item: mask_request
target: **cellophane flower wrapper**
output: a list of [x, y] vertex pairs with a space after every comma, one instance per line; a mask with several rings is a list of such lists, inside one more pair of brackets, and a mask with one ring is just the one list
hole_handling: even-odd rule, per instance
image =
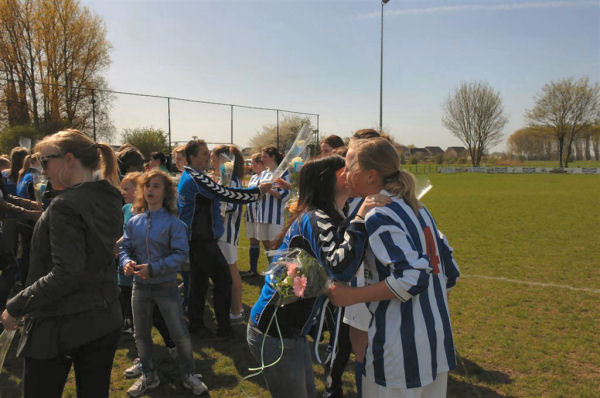
[[415, 176], [416, 190], [415, 188], [416, 197], [420, 200], [433, 187], [428, 177], [424, 176]]
[[267, 275], [269, 275], [270, 282], [280, 295], [280, 305], [286, 305], [302, 299], [316, 297], [326, 293], [333, 281], [327, 272], [325, 268], [320, 265], [315, 258], [302, 249], [292, 249], [283, 251], [275, 251], [279, 256], [276, 261], [272, 263]]
[[294, 172], [296, 176], [296, 185], [297, 183], [297, 176], [302, 166], [306, 161], [310, 154], [310, 150], [309, 146], [314, 142], [316, 138], [314, 134], [307, 124], [302, 126], [292, 145], [281, 162], [272, 174], [272, 179], [281, 178], [286, 171], [290, 171], [290, 177], [292, 184], [294, 183], [293, 178], [294, 178]]
[[[219, 164], [220, 180], [220, 184], [224, 186], [229, 187], [231, 182], [234, 165], [234, 161], [230, 157], [223, 153], [221, 153], [219, 159]], [[220, 207], [221, 216], [225, 216], [226, 211], [229, 204], [225, 202], [221, 202]]]

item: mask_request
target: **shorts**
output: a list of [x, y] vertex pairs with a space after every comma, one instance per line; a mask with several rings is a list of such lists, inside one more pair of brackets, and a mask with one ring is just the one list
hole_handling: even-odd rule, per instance
[[217, 242], [220, 249], [228, 264], [231, 265], [237, 263], [238, 257], [238, 248], [237, 246], [222, 240], [218, 240]]
[[430, 384], [420, 387], [407, 389], [403, 388], [387, 388], [379, 385], [365, 376], [362, 376], [362, 396], [373, 398], [446, 398], [447, 386], [448, 372], [444, 372], [442, 373], [438, 373], [435, 380]]
[[256, 239], [256, 227], [257, 223], [251, 222], [246, 222], [246, 226], [245, 231], [246, 237], [250, 239]]
[[365, 303], [359, 303], [349, 306], [345, 307], [343, 322], [353, 327], [362, 331], [368, 331], [372, 315], [369, 311]]
[[278, 236], [283, 229], [283, 225], [272, 224], [260, 223], [256, 223], [256, 235], [255, 239], [262, 241], [274, 241]]

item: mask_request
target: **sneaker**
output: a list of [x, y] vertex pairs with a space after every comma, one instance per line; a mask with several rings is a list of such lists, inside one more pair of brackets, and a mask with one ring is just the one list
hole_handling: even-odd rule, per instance
[[168, 353], [173, 360], [177, 359], [177, 350], [176, 346], [172, 347], [167, 347], [167, 348]]
[[238, 315], [236, 315], [232, 313], [231, 312], [229, 316], [232, 324], [237, 324], [241, 323], [244, 319], [244, 315], [245, 315], [243, 308]]
[[200, 379], [200, 374], [187, 374], [183, 379], [183, 386], [187, 389], [191, 390], [194, 395], [201, 395], [208, 394], [208, 389], [206, 385]]
[[132, 386], [127, 390], [127, 394], [131, 396], [136, 397], [143, 395], [147, 390], [155, 388], [159, 386], [160, 382], [159, 378], [156, 372], [152, 372], [152, 376], [151, 378], [144, 375], [140, 376]]
[[134, 378], [138, 377], [142, 375], [142, 366], [140, 358], [135, 358], [131, 367], [127, 368], [124, 372], [124, 376], [127, 378]]

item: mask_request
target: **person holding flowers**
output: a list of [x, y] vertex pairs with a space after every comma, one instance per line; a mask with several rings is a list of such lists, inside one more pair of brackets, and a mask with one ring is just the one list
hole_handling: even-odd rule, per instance
[[[353, 277], [362, 260], [365, 248], [366, 236], [363, 218], [369, 209], [386, 204], [388, 199], [382, 196], [375, 196], [364, 201], [355, 218], [346, 224], [343, 209], [349, 195], [342, 177], [345, 162], [338, 155], [308, 161], [300, 170], [299, 199], [292, 211], [293, 215], [279, 250], [292, 250], [299, 247], [335, 280], [348, 281]], [[316, 314], [324, 300], [324, 296], [312, 297], [306, 293], [312, 275], [317, 278], [315, 270], [301, 274], [290, 265], [287, 270], [290, 281], [285, 288], [297, 297], [289, 303], [287, 294], [282, 294], [281, 278], [273, 272], [268, 272], [259, 299], [252, 308], [248, 325], [247, 338], [250, 350], [261, 366], [269, 390], [273, 397], [300, 398], [315, 396], [315, 388], [309, 344], [305, 337], [313, 325]]]
[[459, 273], [451, 248], [429, 212], [416, 198], [414, 176], [400, 169], [400, 159], [393, 145], [383, 137], [363, 140], [352, 140], [346, 158], [346, 176], [354, 196], [388, 195], [392, 200], [388, 205], [370, 210], [365, 220], [368, 237], [368, 248], [365, 258], [365, 286], [356, 288], [336, 283], [331, 286], [328, 295], [335, 304], [342, 306], [365, 303], [373, 317], [368, 329], [368, 345], [362, 382], [362, 393], [366, 397], [445, 397], [448, 371], [456, 367], [456, 361], [448, 305], [448, 292], [456, 283]]
[[[245, 218], [246, 226], [245, 231], [250, 243], [249, 252], [249, 270], [246, 275], [249, 277], [253, 277], [258, 275], [258, 262], [260, 255], [260, 241], [256, 239], [257, 211], [257, 202], [246, 204]], [[260, 175], [265, 169], [262, 159], [262, 153], [254, 153], [251, 157], [251, 166], [254, 173], [249, 180], [248, 187], [256, 187], [259, 183]]]

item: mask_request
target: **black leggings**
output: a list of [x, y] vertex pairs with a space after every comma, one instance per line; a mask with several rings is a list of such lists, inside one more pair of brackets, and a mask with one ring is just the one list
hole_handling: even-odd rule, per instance
[[91, 342], [66, 354], [49, 359], [41, 359], [25, 358], [24, 375], [24, 398], [31, 398], [43, 397], [48, 398], [61, 398], [66, 380], [72, 364], [74, 366], [77, 396], [81, 398], [104, 398], [109, 396], [110, 377], [115, 353], [119, 339], [120, 330], [118, 329], [101, 338]]

